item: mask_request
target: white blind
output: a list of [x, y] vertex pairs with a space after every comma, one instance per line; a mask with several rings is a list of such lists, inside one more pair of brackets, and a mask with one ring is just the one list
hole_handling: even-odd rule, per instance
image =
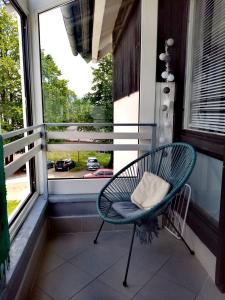
[[211, 132], [225, 133], [225, 0], [196, 0], [194, 24], [194, 33], [192, 59], [192, 75], [191, 82], [190, 105], [189, 128]]

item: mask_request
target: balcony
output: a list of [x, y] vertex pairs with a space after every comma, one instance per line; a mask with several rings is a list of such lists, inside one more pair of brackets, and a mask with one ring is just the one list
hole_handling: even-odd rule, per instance
[[[53, 151], [114, 151], [114, 167], [121, 167], [120, 155], [122, 151], [126, 151], [126, 155], [137, 156], [155, 146], [156, 126], [151, 124], [43, 124], [8, 133], [2, 136], [4, 141], [14, 138], [13, 142], [6, 143], [4, 147], [5, 158], [25, 148], [25, 152], [19, 158], [5, 166], [6, 179], [11, 177], [15, 172], [25, 164], [30, 168], [29, 162], [34, 158], [38, 160], [41, 156], [41, 163], [36, 170], [42, 180], [38, 189], [29, 200], [21, 203], [9, 219], [12, 242], [11, 257], [12, 261], [8, 278], [7, 299], [14, 299], [16, 293], [15, 286], [22, 287], [18, 294], [19, 299], [150, 299], [179, 299], [212, 299], [207, 296], [221, 297], [209, 276], [195, 257], [190, 256], [183, 244], [165, 230], [161, 230], [159, 238], [155, 238], [150, 246], [141, 245], [136, 238], [129, 277], [129, 287], [125, 289], [122, 285], [131, 232], [129, 225], [106, 225], [97, 245], [93, 245], [93, 240], [100, 223], [100, 219], [97, 214], [95, 204], [98, 192], [108, 179], [87, 179], [81, 178], [75, 179], [70, 176], [59, 179], [53, 179], [48, 175], [47, 160], [47, 153]], [[81, 126], [98, 128], [102, 126], [112, 128], [111, 132], [91, 131], [82, 132], [66, 129], [72, 126], [77, 127]], [[24, 265], [27, 258], [29, 267], [23, 283], [15, 279], [26, 269]], [[93, 141], [85, 144], [83, 139]], [[17, 251], [18, 247], [22, 248], [22, 252]], [[28, 253], [34, 253], [28, 259]], [[73, 188], [66, 189], [72, 184]]]
[[[0, 128], [6, 132], [26, 126], [32, 126], [3, 134], [4, 153], [10, 240], [10, 267], [6, 274], [6, 282], [0, 281], [0, 298], [4, 300], [49, 299], [194, 299], [202, 300], [224, 299], [225, 285], [225, 205], [224, 113], [223, 108], [224, 80], [223, 39], [225, 32], [222, 15], [225, 10], [224, 1], [214, 0], [189, 1], [183, 0], [112, 0], [87, 0], [44, 0], [0, 0], [0, 7], [16, 18], [17, 44], [18, 52], [14, 61], [18, 75], [8, 70], [1, 72], [5, 89], [13, 87], [6, 98], [4, 89], [0, 96], [1, 104], [5, 101], [5, 111], [1, 118]], [[105, 170], [111, 158], [110, 172], [115, 173], [132, 160], [160, 144], [170, 143], [174, 140], [188, 142], [197, 149], [197, 162], [189, 183], [193, 190], [184, 238], [196, 252], [192, 258], [182, 244], [163, 229], [150, 246], [140, 245], [136, 237], [127, 289], [122, 286], [131, 232], [130, 227], [105, 224], [97, 245], [93, 245], [93, 238], [101, 223], [96, 210], [96, 202], [99, 192], [109, 179], [92, 174], [87, 180], [86, 160], [93, 156]], [[86, 118], [77, 118], [79, 109], [69, 110], [63, 104], [71, 103], [71, 95], [75, 99], [86, 76], [73, 62], [76, 58], [99, 63], [108, 53], [112, 58], [112, 94], [108, 95], [101, 104], [94, 102], [95, 113]], [[76, 82], [75, 93], [64, 95], [61, 91], [62, 84], [57, 91], [49, 87], [50, 79], [43, 71], [44, 58], [56, 65], [56, 74], [57, 82], [68, 82], [64, 69], [69, 70], [71, 82]], [[73, 159], [76, 164], [75, 168], [66, 167], [64, 173], [54, 169], [56, 160]], [[100, 119], [98, 113], [108, 100], [113, 107], [110, 114], [106, 112]], [[48, 122], [81, 122], [114, 122], [117, 124], [93, 123], [43, 123]], [[43, 38], [48, 29], [45, 39], [54, 51], [46, 51]], [[6, 57], [14, 53], [15, 44], [5, 52]], [[58, 29], [60, 22], [65, 33], [62, 40]], [[71, 45], [65, 50], [59, 45], [66, 45], [65, 40]], [[60, 19], [50, 18], [54, 10]], [[9, 31], [5, 30], [5, 41], [9, 40]], [[71, 110], [71, 118], [66, 114]], [[48, 160], [53, 167], [48, 168]], [[46, 99], [50, 99], [49, 108]]]

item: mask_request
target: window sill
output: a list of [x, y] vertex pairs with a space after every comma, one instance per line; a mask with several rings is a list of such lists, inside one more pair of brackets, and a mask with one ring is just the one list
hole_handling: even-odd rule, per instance
[[197, 151], [223, 161], [224, 157], [225, 149], [225, 136], [215, 135], [217, 134], [212, 134], [204, 132], [200, 132], [189, 130], [182, 130], [179, 136], [179, 140], [185, 142], [192, 144], [196, 149]]
[[3, 299], [14, 299], [15, 296], [20, 286], [30, 258], [33, 251], [36, 240], [42, 226], [44, 222], [47, 204], [47, 200], [43, 196], [39, 196], [35, 202], [27, 217], [25, 221], [17, 233], [11, 245], [10, 254], [10, 268], [7, 272], [6, 277], [6, 288], [3, 293]]

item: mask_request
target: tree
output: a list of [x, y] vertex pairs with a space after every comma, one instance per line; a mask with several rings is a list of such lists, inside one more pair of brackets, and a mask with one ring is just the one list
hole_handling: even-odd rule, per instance
[[[91, 92], [84, 96], [84, 100], [89, 100], [93, 106], [93, 111], [92, 116], [95, 122], [100, 122], [113, 123], [113, 112], [112, 89], [112, 55], [108, 54], [103, 58], [99, 62], [97, 68], [93, 69], [93, 76], [92, 87]], [[105, 130], [109, 130], [111, 128], [105, 128]]]
[[0, 123], [1, 131], [9, 131], [18, 129], [23, 127], [23, 120], [22, 97], [21, 77], [20, 72], [19, 38], [18, 31], [18, 27], [17, 18], [13, 14], [9, 14], [4, 6], [1, 6], [0, 9]]
[[[84, 96], [83, 101], [89, 101], [93, 105], [93, 109], [92, 114], [93, 122], [100, 122], [113, 123], [113, 111], [112, 88], [112, 55], [108, 54], [103, 58], [99, 62], [97, 68], [93, 69], [93, 76], [92, 87], [91, 92]], [[99, 128], [93, 127], [88, 130], [93, 130], [112, 131], [113, 127], [105, 127]], [[110, 152], [111, 156], [110, 155], [110, 160], [108, 166], [109, 168], [113, 168], [113, 152]], [[109, 143], [113, 141], [106, 140], [101, 142]]]
[[55, 63], [51, 55], [46, 55], [42, 49], [41, 54], [42, 76], [42, 83], [44, 111], [44, 118], [45, 122], [49, 123], [53, 123], [70, 122], [72, 118], [71, 113], [72, 115], [71, 107], [73, 102], [77, 100], [76, 93], [68, 88], [68, 81], [60, 78], [62, 74], [61, 72]]

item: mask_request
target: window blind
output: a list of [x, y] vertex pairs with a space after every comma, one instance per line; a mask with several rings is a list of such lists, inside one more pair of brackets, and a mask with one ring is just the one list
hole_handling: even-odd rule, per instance
[[192, 75], [191, 82], [189, 128], [211, 132], [221, 133], [225, 134], [225, 16], [225, 0], [197, 0], [195, 9], [193, 46], [192, 59]]

